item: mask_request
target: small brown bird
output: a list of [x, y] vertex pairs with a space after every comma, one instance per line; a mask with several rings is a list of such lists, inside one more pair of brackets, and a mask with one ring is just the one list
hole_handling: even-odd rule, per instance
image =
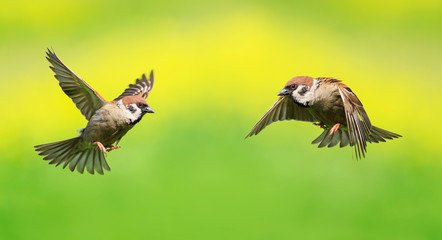
[[357, 159], [365, 156], [367, 142], [385, 142], [385, 139], [391, 139], [401, 137], [400, 135], [388, 131], [374, 126], [372, 126], [367, 114], [364, 109], [362, 104], [352, 90], [340, 81], [333, 78], [314, 78], [306, 76], [298, 76], [287, 82], [285, 86], [278, 94], [280, 97], [258, 122], [248, 134], [246, 138], [257, 134], [268, 125], [275, 121], [294, 120], [312, 122], [316, 125], [324, 129], [323, 133], [311, 143], [318, 144], [320, 148], [325, 146], [332, 147], [340, 143], [340, 147], [344, 147], [349, 144], [355, 148], [355, 152]]
[[104, 156], [107, 152], [120, 148], [117, 144], [125, 134], [139, 122], [146, 113], [155, 113], [145, 100], [153, 87], [154, 79], [152, 71], [148, 80], [144, 73], [140, 79], [137, 79], [135, 84], [130, 84], [128, 88], [118, 97], [111, 102], [107, 101], [71, 70], [58, 58], [56, 54], [48, 49], [47, 56], [47, 60], [52, 64], [51, 68], [62, 89], [73, 101], [77, 107], [86, 118], [88, 122], [87, 126], [81, 130], [78, 137], [56, 142], [34, 146], [40, 155], [45, 156], [43, 160], [52, 160], [48, 163], [57, 165], [63, 164], [64, 169], [67, 165], [71, 171], [77, 170], [78, 172], [83, 173], [85, 166], [89, 173], [94, 174], [94, 170], [100, 174], [103, 174], [103, 169], [110, 171], [110, 168], [106, 161]]

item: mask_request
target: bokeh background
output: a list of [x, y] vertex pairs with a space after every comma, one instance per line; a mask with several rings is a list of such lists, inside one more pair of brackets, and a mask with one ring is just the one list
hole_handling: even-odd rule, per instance
[[[442, 148], [441, 143], [442, 91], [442, 2], [437, 0], [303, 1], [92, 1], [80, 0], [58, 1], [4, 1], [0, 10], [0, 134], [0, 239], [334, 239], [442, 239]], [[148, 101], [156, 113], [145, 117], [121, 142], [122, 149], [109, 153], [108, 158], [112, 171], [103, 176], [75, 173], [48, 165], [33, 149], [33, 145], [70, 138], [86, 125], [85, 119], [59, 87], [44, 57], [46, 47], [52, 47], [63, 61], [107, 99], [113, 99], [138, 77], [154, 68], [156, 81]], [[328, 76], [341, 79], [353, 89], [362, 101], [374, 125], [402, 134], [403, 138], [386, 143], [369, 145], [367, 158], [357, 162], [350, 148], [318, 149], [309, 143], [322, 132], [311, 124], [293, 121], [274, 123], [257, 136], [244, 140], [247, 133], [277, 98], [276, 94], [289, 79], [297, 75]]]

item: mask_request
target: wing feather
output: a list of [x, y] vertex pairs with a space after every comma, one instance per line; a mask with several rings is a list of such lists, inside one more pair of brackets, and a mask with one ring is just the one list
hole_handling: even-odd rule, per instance
[[308, 110], [299, 106], [292, 100], [289, 97], [283, 96], [277, 100], [252, 129], [247, 135], [246, 138], [251, 136], [256, 135], [261, 131], [267, 126], [274, 122], [278, 121], [289, 120], [294, 120], [312, 122], [318, 121], [308, 112]]
[[118, 97], [113, 101], [117, 101], [121, 99], [126, 96], [133, 96], [138, 95], [146, 99], [153, 87], [154, 82], [154, 78], [153, 69], [150, 74], [150, 75], [149, 79], [147, 79], [145, 74], [143, 74], [141, 78], [136, 80], [135, 84], [130, 84], [128, 88]]
[[54, 52], [48, 49], [46, 59], [52, 64], [51, 69], [55, 74], [55, 78], [59, 81], [59, 84], [64, 92], [69, 96], [83, 115], [89, 120], [95, 112], [97, 110], [108, 102], [102, 97], [93, 89], [77, 75], [64, 64], [58, 57]]
[[335, 83], [339, 90], [341, 97], [344, 106], [347, 124], [349, 141], [350, 145], [355, 147], [355, 153], [357, 158], [365, 157], [367, 142], [369, 140], [371, 125], [370, 121], [367, 114], [364, 109], [362, 104], [354, 93], [345, 85], [341, 83]]

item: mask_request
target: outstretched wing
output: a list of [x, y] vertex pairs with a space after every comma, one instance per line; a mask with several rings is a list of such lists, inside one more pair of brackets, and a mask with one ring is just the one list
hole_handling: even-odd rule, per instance
[[65, 65], [58, 57], [55, 53], [48, 49], [46, 58], [52, 65], [50, 67], [55, 74], [55, 78], [59, 81], [59, 84], [64, 92], [69, 96], [83, 115], [84, 115], [88, 121], [97, 110], [108, 102], [102, 97], [84, 81]]
[[113, 101], [117, 101], [121, 99], [126, 96], [131, 96], [138, 95], [146, 99], [151, 90], [152, 90], [154, 82], [154, 78], [153, 69], [150, 74], [150, 76], [148, 80], [145, 75], [144, 73], [141, 78], [142, 79], [137, 79], [135, 84], [130, 84], [128, 88], [118, 97]]
[[364, 109], [362, 104], [354, 93], [344, 84], [340, 83], [336, 83], [337, 88], [338, 87], [341, 97], [344, 106], [347, 124], [350, 146], [355, 146], [355, 151], [357, 158], [365, 157], [366, 147], [366, 142], [370, 140], [371, 124], [367, 114]]
[[257, 135], [261, 131], [267, 126], [274, 122], [278, 121], [289, 120], [294, 120], [312, 122], [318, 121], [308, 112], [308, 110], [297, 105], [293, 100], [286, 96], [281, 96], [272, 106], [252, 129], [245, 138]]

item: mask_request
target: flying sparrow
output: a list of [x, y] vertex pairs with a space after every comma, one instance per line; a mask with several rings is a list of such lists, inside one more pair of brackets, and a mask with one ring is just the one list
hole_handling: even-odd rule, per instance
[[144, 73], [141, 78], [136, 80], [136, 84], [130, 84], [128, 88], [119, 96], [111, 102], [107, 101], [91, 87], [71, 70], [58, 58], [56, 54], [48, 49], [47, 55], [46, 59], [52, 64], [51, 68], [62, 89], [72, 100], [80, 111], [86, 118], [88, 122], [87, 126], [81, 130], [78, 137], [56, 142], [34, 146], [39, 154], [45, 156], [43, 160], [52, 160], [48, 163], [57, 165], [63, 164], [64, 169], [67, 165], [71, 171], [77, 170], [78, 172], [83, 173], [85, 166], [89, 173], [94, 174], [94, 170], [100, 174], [103, 174], [103, 169], [110, 171], [110, 167], [107, 163], [104, 155], [108, 152], [119, 148], [118, 143], [124, 135], [138, 123], [146, 113], [154, 113], [153, 109], [147, 104], [146, 99], [154, 84], [153, 70], [148, 80]]
[[268, 125], [275, 121], [294, 120], [312, 122], [316, 125], [324, 129], [323, 133], [311, 143], [318, 144], [320, 148], [325, 146], [332, 147], [340, 143], [340, 147], [344, 147], [349, 144], [354, 147], [357, 160], [363, 157], [365, 157], [367, 142], [385, 142], [385, 139], [391, 139], [401, 137], [400, 135], [388, 131], [374, 126], [372, 126], [367, 114], [364, 109], [362, 104], [352, 90], [340, 81], [336, 79], [323, 77], [319, 78], [314, 78], [306, 76], [299, 76], [288, 81], [284, 87], [278, 94], [280, 97], [264, 115], [248, 134], [246, 138], [257, 134], [261, 131]]

